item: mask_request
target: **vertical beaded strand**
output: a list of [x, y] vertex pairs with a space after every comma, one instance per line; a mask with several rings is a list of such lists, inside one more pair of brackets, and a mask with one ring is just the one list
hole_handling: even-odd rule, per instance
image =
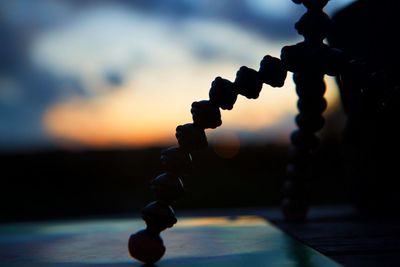
[[304, 41], [294, 45], [283, 47], [281, 54], [281, 59], [289, 71], [293, 72], [293, 79], [296, 85], [296, 92], [299, 98], [297, 105], [299, 112], [295, 119], [298, 129], [293, 132], [291, 136], [291, 140], [292, 146], [289, 153], [289, 162], [286, 173], [286, 180], [284, 184], [284, 197], [282, 205], [284, 215], [286, 220], [293, 221], [303, 221], [306, 217], [308, 206], [306, 197], [307, 191], [307, 186], [312, 176], [312, 163], [315, 152], [319, 145], [319, 138], [315, 135], [324, 125], [324, 119], [322, 115], [327, 106], [327, 102], [324, 98], [325, 88], [324, 75], [326, 74], [334, 76], [338, 75], [344, 64], [345, 60], [342, 52], [338, 50], [331, 48], [323, 42], [332, 26], [332, 22], [328, 16], [322, 10], [329, 0], [292, 0], [298, 4], [302, 4], [307, 8], [306, 12], [295, 25], [297, 32], [304, 37]]

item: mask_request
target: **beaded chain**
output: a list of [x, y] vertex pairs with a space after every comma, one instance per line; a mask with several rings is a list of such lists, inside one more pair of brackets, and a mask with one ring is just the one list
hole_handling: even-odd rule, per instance
[[274, 87], [283, 87], [288, 71], [293, 72], [293, 78], [296, 85], [296, 91], [299, 97], [298, 104], [299, 113], [296, 118], [297, 130], [292, 133], [291, 138], [292, 147], [290, 152], [284, 189], [283, 211], [286, 219], [291, 220], [300, 220], [305, 218], [307, 210], [305, 194], [306, 183], [310, 175], [309, 170], [313, 153], [318, 146], [319, 140], [315, 133], [323, 127], [324, 121], [322, 114], [326, 108], [327, 104], [323, 96], [325, 91], [324, 74], [337, 75], [346, 62], [342, 52], [331, 48], [323, 42], [332, 25], [330, 18], [323, 12], [323, 8], [329, 0], [292, 0], [297, 4], [303, 4], [308, 10], [294, 26], [300, 35], [304, 36], [304, 41], [294, 45], [283, 47], [281, 54], [281, 59], [267, 55], [261, 60], [259, 71], [243, 66], [237, 71], [234, 83], [218, 76], [212, 83], [209, 93], [209, 99], [192, 103], [191, 110], [193, 122], [176, 127], [176, 136], [179, 146], [169, 148], [161, 152], [160, 160], [165, 172], [151, 181], [151, 189], [157, 199], [142, 210], [142, 219], [145, 221], [147, 228], [131, 235], [128, 243], [129, 251], [132, 257], [145, 263], [155, 263], [165, 254], [165, 249], [160, 233], [166, 229], [172, 227], [177, 221], [171, 204], [183, 196], [184, 188], [180, 177], [189, 171], [192, 160], [191, 152], [208, 147], [205, 129], [214, 129], [222, 125], [220, 109], [231, 111], [239, 94], [250, 99], [257, 99], [264, 83]]
[[302, 3], [308, 10], [295, 25], [297, 32], [304, 37], [304, 41], [291, 46], [284, 46], [281, 52], [281, 60], [288, 71], [293, 72], [293, 79], [296, 85], [296, 92], [299, 98], [297, 104], [299, 112], [295, 119], [298, 129], [293, 132], [290, 137], [292, 145], [289, 152], [289, 163], [286, 170], [286, 180], [284, 184], [284, 197], [282, 205], [283, 212], [286, 220], [295, 221], [300, 221], [305, 219], [308, 207], [306, 200], [307, 186], [312, 174], [312, 168], [313, 156], [319, 145], [319, 139], [315, 133], [323, 128], [325, 120], [322, 115], [328, 104], [324, 98], [325, 88], [324, 75], [337, 76], [348, 66], [347, 61], [342, 51], [330, 47], [322, 42], [333, 27], [332, 22], [328, 15], [323, 12], [323, 8], [329, 0], [292, 0], [298, 4]]

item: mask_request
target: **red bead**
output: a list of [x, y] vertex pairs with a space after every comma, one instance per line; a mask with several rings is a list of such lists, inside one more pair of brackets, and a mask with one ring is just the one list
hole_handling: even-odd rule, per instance
[[130, 236], [128, 244], [128, 249], [131, 256], [136, 259], [144, 263], [148, 264], [152, 264], [158, 261], [164, 254], [166, 250], [162, 240], [159, 236], [152, 234], [146, 230], [142, 230]]

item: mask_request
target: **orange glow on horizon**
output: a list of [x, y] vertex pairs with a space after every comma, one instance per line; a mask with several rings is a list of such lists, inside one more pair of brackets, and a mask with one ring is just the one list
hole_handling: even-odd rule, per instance
[[[94, 99], [84, 99], [77, 97], [51, 107], [46, 113], [43, 119], [48, 133], [61, 145], [66, 146], [70, 145], [98, 147], [133, 146], [137, 147], [172, 144], [177, 142], [174, 137], [175, 127], [179, 124], [191, 121], [190, 104], [197, 97], [190, 94], [184, 96], [175, 103], [161, 96], [157, 97], [148, 92], [151, 88], [158, 85], [147, 82], [147, 92], [133, 91], [133, 86], [122, 87]], [[289, 77], [284, 88], [278, 89], [272, 89], [266, 86], [260, 97], [257, 101], [247, 100], [240, 96], [234, 110], [222, 112], [223, 127], [231, 129], [237, 127], [251, 131], [259, 128], [274, 127], [286, 116], [292, 116], [296, 111], [296, 98], [293, 86]], [[334, 84], [333, 79], [327, 79], [328, 88], [326, 96], [330, 110], [337, 105], [337, 91]], [[288, 135], [291, 129], [287, 129], [287, 131], [277, 135], [275, 141], [289, 140]], [[214, 141], [223, 140], [228, 133], [216, 136]], [[240, 142], [237, 138], [235, 147], [239, 150]], [[237, 153], [237, 151], [222, 151], [221, 154], [228, 153]], [[184, 91], [184, 84], [178, 91]], [[217, 145], [217, 150], [222, 148]]]
[[[118, 48], [128, 54], [139, 51], [145, 51], [146, 63], [137, 68], [135, 60], [123, 67], [124, 79], [122, 85], [110, 86], [102, 83], [101, 75], [96, 77], [94, 67], [100, 65], [102, 56], [93, 50], [87, 51], [83, 43], [77, 60], [68, 59], [68, 50], [60, 53], [60, 46], [67, 48], [77, 43], [73, 38], [60, 39], [43, 39], [41, 45], [43, 56], [50, 62], [62, 56], [58, 63], [52, 64], [66, 70], [78, 70], [84, 74], [87, 90], [93, 94], [89, 97], [75, 96], [50, 106], [43, 116], [43, 123], [46, 133], [57, 143], [65, 147], [111, 147], [132, 146], [137, 147], [176, 144], [175, 129], [177, 125], [191, 122], [190, 106], [192, 102], [207, 99], [211, 82], [217, 75], [233, 81], [237, 70], [242, 64], [255, 69], [259, 68], [259, 61], [267, 49], [269, 54], [279, 57], [281, 44], [268, 40], [225, 23], [207, 22], [201, 23], [196, 21], [186, 25], [187, 41], [203, 36], [204, 41], [209, 41], [211, 47], [216, 46], [227, 47], [229, 56], [207, 60], [199, 60], [190, 49], [187, 43], [170, 38], [161, 37], [164, 28], [159, 25], [150, 29], [153, 35], [150, 49], [147, 41], [142, 43], [129, 34], [122, 46], [104, 46], [104, 49], [111, 49], [110, 58]], [[220, 136], [230, 131], [257, 133], [260, 137], [273, 128], [274, 135], [266, 137], [271, 141], [289, 140], [288, 136], [294, 126], [293, 115], [297, 112], [296, 105], [297, 99], [291, 77], [289, 75], [283, 88], [271, 88], [265, 84], [258, 100], [251, 100], [239, 95], [233, 111], [221, 111], [223, 126], [210, 134], [210, 142], [219, 140], [215, 132]], [[326, 98], [331, 105], [337, 98], [337, 91], [330, 78]], [[223, 36], [226, 38], [214, 39], [209, 37], [210, 30], [214, 31], [213, 36]], [[248, 53], [243, 48], [252, 46], [252, 53]], [[237, 145], [238, 149], [242, 140], [238, 140]], [[93, 32], [88, 30], [85, 35], [89, 35]], [[233, 45], [229, 40], [237, 40]], [[128, 47], [133, 47], [131, 53]]]
[[[46, 113], [43, 119], [48, 133], [61, 145], [73, 144], [100, 147], [123, 146], [142, 146], [161, 145], [175, 143], [174, 133], [176, 125], [191, 121], [191, 116], [188, 110], [192, 101], [200, 96], [194, 96], [188, 92], [185, 96], [185, 85], [190, 82], [182, 78], [182, 83], [173, 80], [172, 84], [182, 85], [176, 88], [177, 92], [182, 92], [180, 98], [172, 92], [169, 100], [164, 96], [151, 94], [151, 89], [160, 86], [159, 82], [144, 78], [145, 83], [139, 84], [142, 88], [147, 88], [147, 91], [133, 91], [133, 85], [120, 88], [93, 99], [84, 99], [77, 97], [51, 107]], [[234, 110], [222, 112], [223, 124], [231, 128], [236, 127], [250, 131], [262, 127], [273, 127], [281, 121], [282, 117], [296, 112], [296, 98], [293, 88], [293, 84], [288, 77], [285, 87], [277, 90], [266, 87], [256, 102], [239, 97]], [[326, 96], [331, 109], [337, 101], [337, 91], [332, 79], [327, 79], [328, 88]], [[171, 99], [178, 99], [175, 104]], [[283, 139], [281, 135], [275, 139]], [[197, 87], [202, 87], [200, 81]], [[181, 103], [188, 103], [182, 106]]]
[[[117, 93], [90, 101], [76, 98], [70, 100], [52, 107], [45, 115], [44, 122], [48, 132], [61, 144], [76, 143], [79, 145], [85, 145], [97, 147], [122, 146], [149, 146], [149, 145], [170, 143], [174, 141], [172, 133], [174, 129], [170, 129], [169, 125], [165, 123], [162, 119], [158, 120], [156, 129], [154, 126], [154, 120], [151, 112], [146, 113], [146, 103], [140, 103], [135, 107], [132, 106], [136, 103], [129, 97], [130, 90], [120, 89]], [[139, 113], [139, 116], [130, 116], [134, 112]]]

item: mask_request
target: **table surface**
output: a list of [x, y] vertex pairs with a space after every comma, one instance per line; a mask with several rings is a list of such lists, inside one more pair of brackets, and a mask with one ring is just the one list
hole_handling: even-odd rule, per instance
[[[261, 266], [332, 267], [340, 265], [322, 254], [299, 242], [270, 223], [265, 218], [258, 216], [203, 216], [182, 217], [175, 227], [163, 232], [163, 238], [167, 248], [166, 256], [156, 265], [160, 267], [199, 266], [231, 266]], [[143, 220], [120, 218], [118, 219], [98, 219], [59, 221], [35, 223], [24, 223], [0, 225], [0, 265], [14, 267], [26, 266], [57, 267], [88, 266], [143, 266], [129, 257], [127, 250], [127, 241], [131, 233], [140, 230], [143, 226]]]

